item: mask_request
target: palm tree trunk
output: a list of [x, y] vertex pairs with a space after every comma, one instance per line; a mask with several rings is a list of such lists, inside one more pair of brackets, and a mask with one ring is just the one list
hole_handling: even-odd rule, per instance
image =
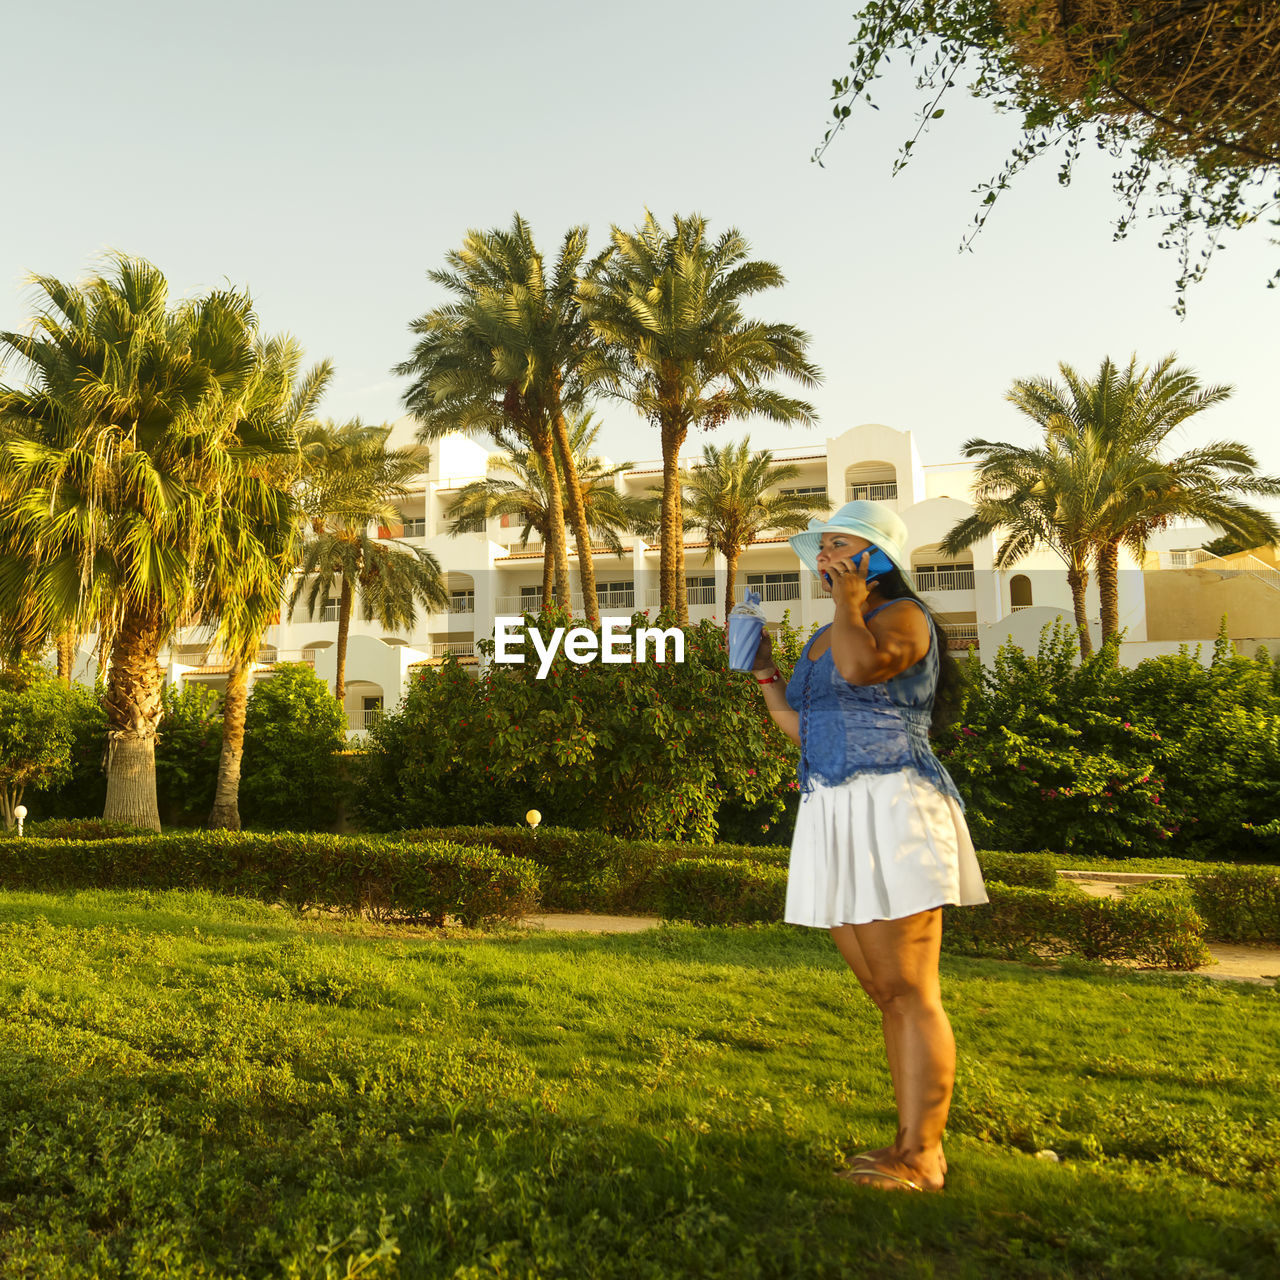
[[71, 687], [78, 638], [75, 628], [69, 627], [58, 635], [56, 643], [57, 647], [57, 674], [59, 679], [65, 686]]
[[158, 612], [133, 611], [124, 616], [112, 645], [105, 699], [108, 721], [107, 789], [103, 819], [160, 831], [156, 788], [155, 749], [158, 727], [163, 712], [162, 697], [164, 674], [158, 659], [164, 632]]
[[687, 585], [685, 577], [683, 534], [682, 497], [679, 476], [679, 453], [687, 431], [675, 424], [664, 424], [662, 433], [663, 469], [660, 563], [661, 597], [662, 607], [673, 609], [677, 624], [684, 625], [688, 622]]
[[1103, 643], [1119, 633], [1118, 590], [1118, 544], [1113, 540], [1105, 543], [1098, 549], [1097, 568], [1101, 610], [1101, 630]]
[[345, 673], [347, 648], [353, 601], [353, 588], [348, 578], [343, 575], [339, 607], [335, 683], [335, 696], [340, 704], [345, 704]]
[[210, 828], [240, 831], [241, 823], [238, 807], [238, 792], [241, 773], [248, 688], [249, 666], [247, 662], [235, 661], [229, 672], [223, 707], [223, 734], [215, 797], [208, 822]]
[[542, 600], [543, 608], [553, 598], [554, 584], [554, 563], [549, 538], [545, 531], [539, 531], [543, 533], [544, 549], [543, 557]]
[[551, 434], [543, 425], [529, 430], [530, 444], [544, 467], [547, 484], [547, 491], [549, 547], [554, 567], [556, 601], [567, 610], [571, 610], [572, 602], [565, 536], [564, 510]]
[[579, 573], [586, 619], [590, 625], [598, 624], [600, 616], [596, 589], [591, 539], [581, 487], [562, 409], [557, 405], [552, 416], [555, 443], [559, 451], [565, 477], [570, 520], [574, 530], [579, 559]]
[[734, 599], [736, 583], [736, 575], [739, 557], [736, 549], [731, 549], [731, 553], [726, 553], [727, 576], [726, 585], [725, 608], [726, 627], [727, 627], [729, 614], [734, 606]]
[[1078, 635], [1081, 658], [1092, 655], [1092, 644], [1087, 615], [1087, 589], [1089, 576], [1087, 566], [1083, 564], [1069, 566], [1067, 576], [1072, 595], [1075, 622]]

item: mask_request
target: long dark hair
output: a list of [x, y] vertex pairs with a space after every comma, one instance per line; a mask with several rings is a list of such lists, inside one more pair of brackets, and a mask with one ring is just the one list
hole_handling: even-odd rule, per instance
[[901, 571], [897, 567], [875, 578], [875, 588], [885, 600], [909, 598], [920, 604], [933, 627], [939, 660], [938, 678], [934, 698], [930, 727], [931, 736], [936, 737], [954, 723], [962, 706], [963, 678], [959, 666], [951, 655], [947, 633], [935, 614], [916, 592], [911, 589]]

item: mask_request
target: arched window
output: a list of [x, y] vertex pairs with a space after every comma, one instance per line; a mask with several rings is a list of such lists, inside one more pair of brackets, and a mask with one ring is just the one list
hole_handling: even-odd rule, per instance
[[1029, 607], [1033, 604], [1032, 588], [1029, 576], [1022, 574], [1014, 576], [1010, 582], [1010, 598], [1012, 611]]

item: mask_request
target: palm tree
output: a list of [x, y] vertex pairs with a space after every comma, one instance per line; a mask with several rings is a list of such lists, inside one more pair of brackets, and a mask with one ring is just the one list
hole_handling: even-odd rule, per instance
[[799, 475], [799, 468], [793, 465], [774, 466], [772, 453], [765, 449], [752, 456], [748, 436], [719, 450], [713, 443], [704, 444], [702, 464], [681, 474], [689, 524], [704, 531], [708, 542], [707, 561], [717, 551], [725, 556], [727, 567], [725, 618], [733, 607], [737, 568], [742, 552], [766, 531], [791, 532], [802, 530], [812, 517], [830, 512], [830, 502], [815, 503], [811, 496], [791, 494], [769, 494], [767, 490]]
[[357, 419], [340, 427], [330, 423], [317, 425], [302, 433], [303, 470], [298, 496], [309, 528], [289, 606], [290, 618], [304, 595], [309, 618], [336, 592], [339, 600], [335, 697], [341, 702], [345, 697], [346, 653], [352, 612], [358, 601], [364, 619], [391, 629], [415, 625], [417, 603], [429, 609], [446, 609], [449, 601], [440, 564], [429, 551], [397, 540], [369, 537], [369, 525], [396, 523], [400, 514], [395, 502], [409, 494], [408, 481], [428, 468], [430, 454], [421, 444], [388, 449], [389, 426], [367, 426]]
[[[549, 549], [551, 516], [547, 482], [539, 457], [530, 450], [518, 449], [494, 459], [494, 470], [500, 474], [463, 486], [443, 516], [452, 523], [450, 534], [462, 533], [468, 525], [494, 517], [516, 516], [523, 522], [522, 546], [528, 543], [530, 531], [536, 532], [543, 543], [543, 601], [552, 600], [553, 564]], [[590, 453], [601, 428], [590, 411], [572, 416], [568, 426], [569, 447], [580, 483], [584, 509], [593, 545], [603, 545], [616, 556], [626, 554], [620, 535], [638, 529], [644, 520], [646, 500], [617, 492], [613, 477], [635, 465], [629, 461], [607, 466], [601, 458]]]
[[1104, 472], [1096, 500], [1105, 507], [1105, 528], [1096, 550], [1103, 639], [1119, 634], [1118, 555], [1121, 545], [1141, 559], [1151, 534], [1181, 519], [1198, 519], [1252, 546], [1277, 540], [1280, 530], [1273, 518], [1242, 500], [1246, 496], [1274, 496], [1280, 492], [1280, 481], [1257, 474], [1257, 458], [1245, 444], [1222, 440], [1168, 459], [1161, 458], [1161, 447], [1176, 427], [1233, 394], [1230, 386], [1203, 386], [1192, 370], [1177, 366], [1172, 353], [1150, 368], [1138, 369], [1136, 354], [1124, 370], [1107, 357], [1093, 380], [1061, 362], [1062, 385], [1043, 377], [1016, 381], [1008, 398], [1050, 435], [1079, 442], [1103, 456]]
[[944, 553], [954, 555], [1001, 530], [1004, 536], [995, 554], [995, 568], [1008, 569], [1040, 546], [1055, 552], [1065, 563], [1082, 656], [1092, 653], [1086, 604], [1090, 562], [1106, 535], [1098, 495], [1106, 480], [1102, 455], [1079, 438], [1051, 436], [1037, 449], [975, 439], [965, 442], [963, 455], [980, 459], [974, 485], [974, 513], [958, 523], [940, 544]]
[[564, 532], [564, 503], [574, 530], [585, 610], [590, 620], [598, 617], [588, 518], [567, 427], [566, 414], [583, 406], [589, 384], [599, 376], [597, 347], [576, 298], [587, 235], [584, 226], [569, 229], [550, 273], [526, 222], [516, 213], [510, 230], [469, 231], [461, 248], [446, 255], [450, 270], [428, 272], [429, 279], [451, 291], [456, 300], [417, 319], [411, 327], [420, 337], [411, 358], [396, 367], [396, 372], [415, 378], [403, 401], [422, 424], [420, 438], [424, 442], [453, 430], [488, 433], [502, 448], [517, 442], [534, 452], [548, 481], [547, 495], [552, 512], [547, 531], [560, 603], [569, 606], [569, 574]]
[[246, 399], [245, 428], [251, 423], [259, 445], [268, 445], [268, 456], [241, 480], [251, 491], [229, 506], [230, 513], [246, 513], [236, 520], [233, 532], [234, 559], [216, 567], [202, 596], [202, 613], [216, 623], [215, 642], [228, 657], [229, 667], [222, 711], [223, 734], [215, 796], [208, 823], [211, 828], [240, 829], [238, 801], [250, 671], [268, 627], [277, 620], [288, 574], [295, 564], [301, 533], [300, 512], [292, 489], [300, 468], [299, 433], [310, 425], [316, 407], [332, 376], [332, 364], [323, 361], [299, 379], [302, 351], [292, 338], [278, 338], [256, 344], [256, 380]]
[[48, 276], [32, 277], [43, 299], [29, 334], [0, 333], [0, 343], [27, 365], [29, 387], [0, 389], [0, 415], [8, 426], [0, 457], [0, 609], [23, 615], [32, 628], [55, 636], [79, 620], [94, 619], [109, 655], [105, 702], [109, 723], [106, 818], [159, 829], [153, 752], [162, 709], [160, 651], [198, 602], [209, 567], [234, 561], [239, 502], [260, 500], [262, 489], [245, 482], [265, 453], [254, 431], [245, 428], [245, 397], [253, 382], [257, 320], [247, 293], [223, 289], [170, 308], [166, 278], [149, 262], [112, 254], [113, 272], [73, 286]]
[[776, 374], [788, 375], [807, 387], [818, 384], [821, 374], [804, 356], [808, 336], [793, 326], [747, 320], [742, 313], [743, 300], [756, 293], [786, 282], [775, 264], [749, 259], [749, 243], [732, 227], [712, 243], [702, 216], [674, 217], [674, 230], [668, 234], [647, 210], [644, 224], [631, 234], [613, 226], [610, 248], [592, 263], [578, 292], [592, 329], [606, 345], [611, 359], [598, 365], [598, 376], [659, 430], [663, 457], [663, 481], [660, 564], [662, 608], [673, 610], [678, 623], [688, 623], [679, 454], [692, 426], [712, 430], [730, 419], [759, 414], [778, 422], [811, 424], [817, 418], [810, 403], [784, 396], [764, 384]]

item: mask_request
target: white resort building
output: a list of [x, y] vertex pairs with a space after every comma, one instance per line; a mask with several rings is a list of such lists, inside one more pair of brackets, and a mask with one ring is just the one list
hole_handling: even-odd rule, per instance
[[[946, 627], [953, 649], [975, 648], [988, 664], [1008, 638], [1033, 651], [1044, 626], [1058, 617], [1073, 618], [1064, 564], [1050, 551], [1038, 551], [1007, 571], [993, 569], [997, 538], [986, 539], [959, 556], [943, 556], [938, 544], [969, 512], [974, 467], [968, 463], [922, 463], [910, 432], [870, 423], [851, 428], [819, 445], [773, 449], [775, 462], [799, 468], [783, 487], [838, 506], [860, 497], [892, 505], [908, 526], [912, 567], [919, 592]], [[480, 665], [478, 641], [492, 636], [495, 617], [538, 608], [542, 594], [542, 545], [520, 546], [522, 527], [505, 518], [454, 537], [446, 533], [445, 511], [461, 487], [486, 475], [493, 454], [473, 439], [452, 435], [431, 443], [431, 465], [402, 504], [402, 523], [377, 533], [430, 549], [447, 573], [449, 611], [419, 616], [415, 628], [394, 635], [352, 613], [347, 658], [345, 703], [352, 734], [360, 734], [382, 710], [397, 705], [417, 669], [455, 653], [464, 664]], [[1280, 647], [1280, 574], [1273, 551], [1214, 558], [1200, 549], [1217, 531], [1199, 525], [1170, 529], [1153, 538], [1143, 566], [1122, 555], [1119, 589], [1123, 660], [1128, 663], [1201, 641], [1208, 650], [1225, 614], [1230, 635], [1242, 652]], [[748, 546], [738, 563], [737, 598], [747, 585], [760, 590], [771, 629], [788, 616], [804, 631], [831, 619], [831, 606], [779, 533]], [[266, 636], [254, 679], [268, 677], [277, 662], [304, 661], [332, 686], [335, 676], [336, 602], [309, 618], [301, 601], [290, 621], [285, 610]], [[625, 537], [623, 557], [601, 549], [595, 554], [595, 576], [602, 615], [658, 608], [658, 542]], [[692, 531], [685, 538], [690, 620], [724, 619], [725, 561]], [[222, 685], [227, 669], [204, 631], [189, 629], [176, 636], [168, 654], [168, 681]], [[661, 482], [661, 464], [654, 460], [618, 474], [619, 489], [640, 495]], [[97, 672], [88, 643], [77, 658], [77, 677], [92, 682]], [[416, 426], [407, 416], [395, 424], [390, 444], [409, 444]], [[1096, 580], [1090, 584], [1089, 612], [1096, 642], [1100, 631]], [[570, 568], [576, 584], [576, 547], [569, 534]]]

